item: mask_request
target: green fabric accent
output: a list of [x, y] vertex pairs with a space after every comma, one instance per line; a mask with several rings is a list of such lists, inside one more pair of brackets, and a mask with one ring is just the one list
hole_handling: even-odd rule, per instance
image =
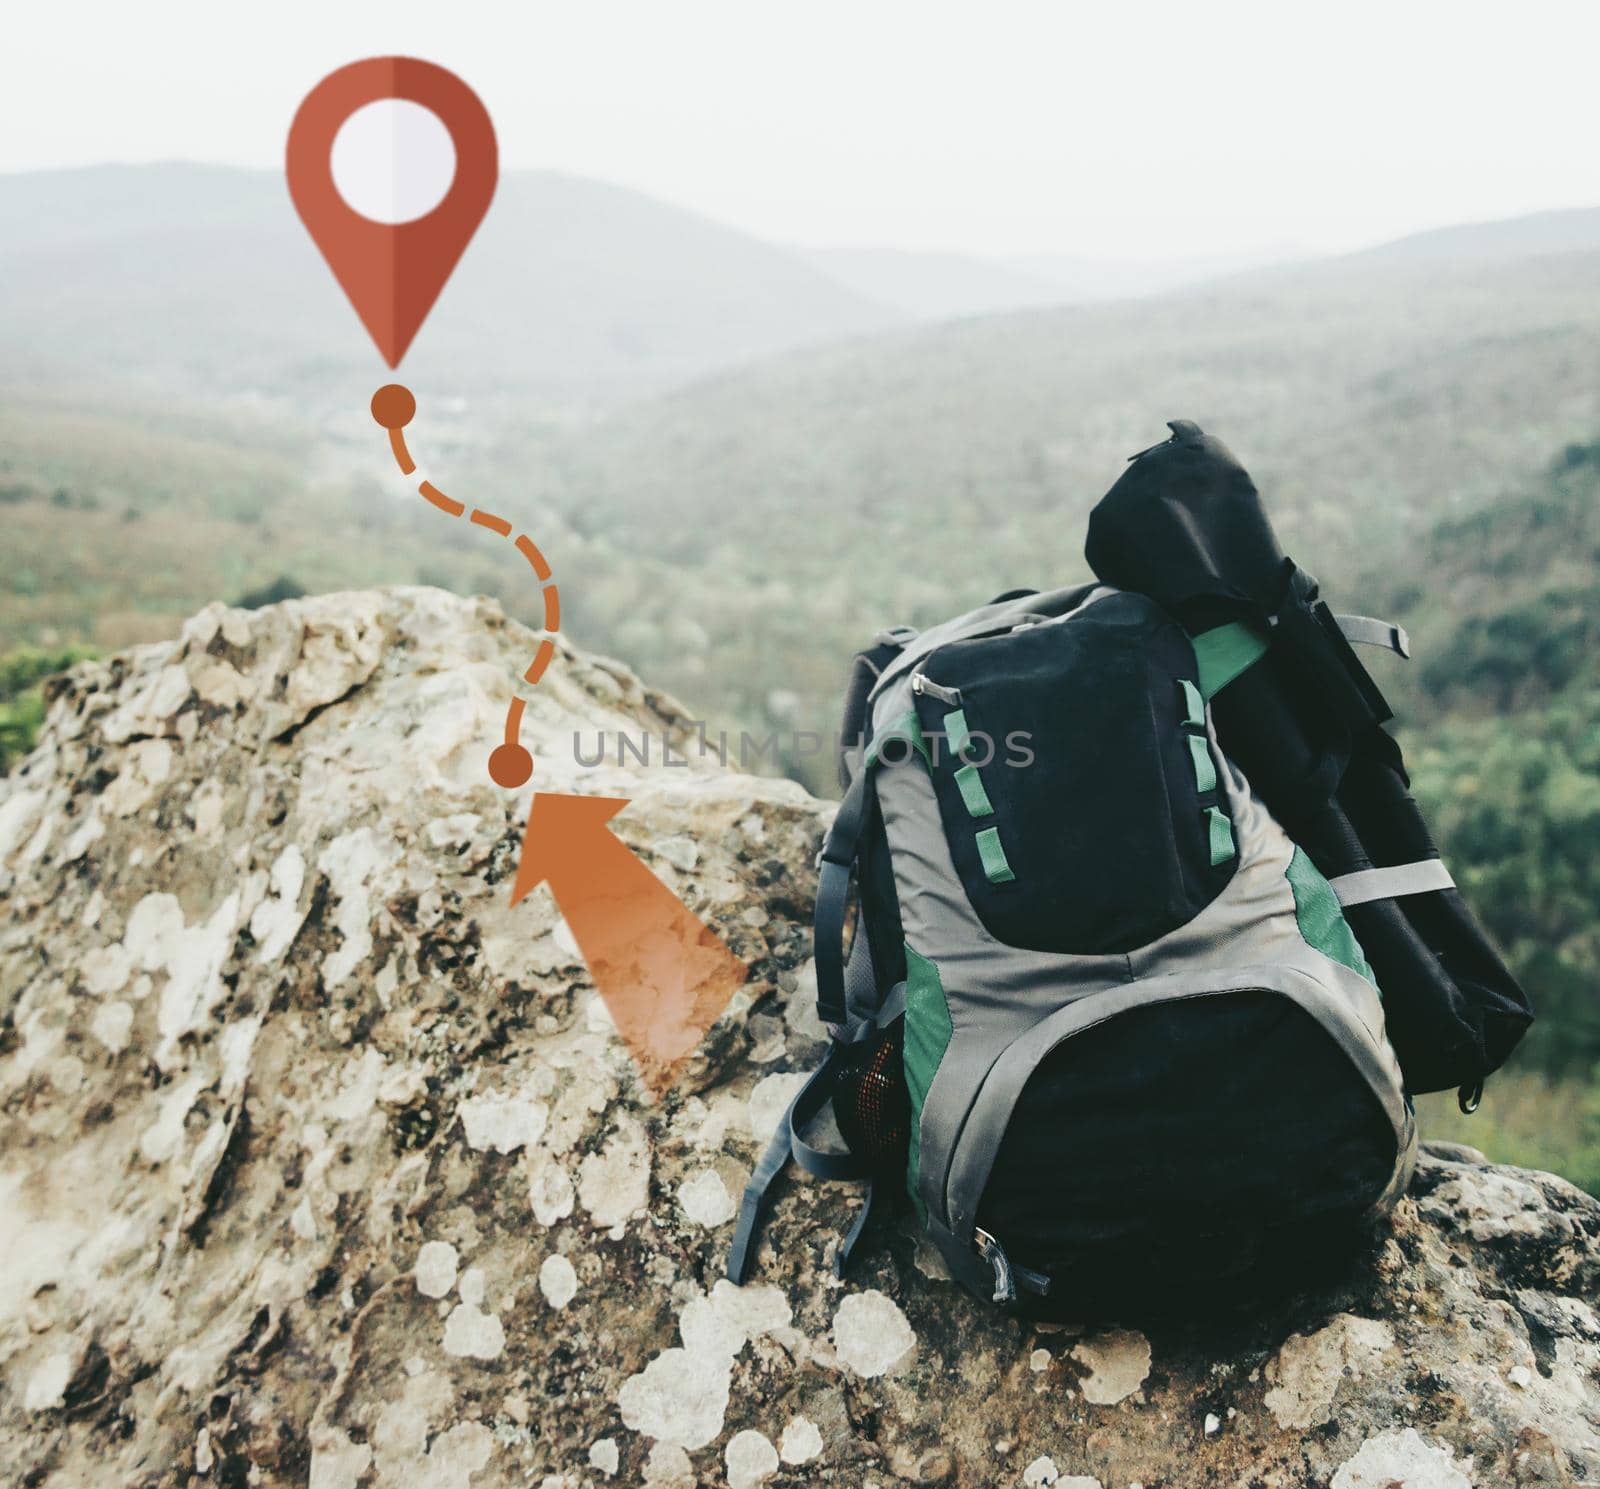
[[1193, 734], [1187, 737], [1195, 778], [1197, 791], [1203, 793], [1217, 789], [1217, 779], [1214, 763], [1210, 754], [1207, 737]]
[[963, 709], [956, 709], [944, 715], [944, 730], [948, 747], [952, 756], [961, 759], [970, 740], [970, 734]]
[[912, 745], [931, 770], [932, 760], [914, 709], [892, 720], [870, 745], [865, 757], [864, 768], [870, 768], [878, 764], [884, 747], [895, 739], [904, 739]]
[[968, 764], [956, 770], [954, 777], [968, 811], [974, 818], [992, 815], [994, 809], [975, 766]]
[[1376, 979], [1330, 885], [1303, 850], [1296, 848], [1285, 873], [1295, 901], [1299, 931], [1307, 944], [1362, 976], [1376, 987]]
[[1254, 628], [1242, 622], [1234, 622], [1204, 632], [1191, 639], [1198, 666], [1200, 691], [1207, 702], [1259, 659], [1267, 651], [1268, 641]]
[[1221, 810], [1214, 806], [1206, 809], [1209, 826], [1210, 861], [1213, 867], [1226, 862], [1235, 856], [1236, 851], [1230, 820]]
[[1186, 712], [1185, 722], [1191, 725], [1203, 727], [1205, 722], [1204, 701], [1199, 690], [1193, 682], [1186, 678], [1178, 678], [1183, 695]]
[[903, 1050], [904, 1071], [910, 1096], [911, 1115], [907, 1179], [910, 1196], [920, 1219], [926, 1224], [926, 1209], [919, 1192], [920, 1138], [920, 1115], [938, 1067], [950, 1043], [953, 1031], [948, 1005], [936, 965], [915, 952], [908, 944], [905, 948], [907, 976]]
[[989, 881], [996, 884], [1014, 881], [1015, 877], [1004, 852], [997, 828], [991, 827], [979, 831], [975, 837], [982, 865]]

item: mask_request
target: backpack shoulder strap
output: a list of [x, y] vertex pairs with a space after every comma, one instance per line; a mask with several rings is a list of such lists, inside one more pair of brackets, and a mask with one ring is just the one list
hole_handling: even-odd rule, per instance
[[818, 1017], [832, 1028], [833, 1042], [826, 1058], [791, 1101], [746, 1188], [730, 1249], [727, 1276], [741, 1286], [749, 1272], [755, 1240], [770, 1203], [770, 1189], [791, 1158], [810, 1174], [827, 1179], [868, 1179], [867, 1204], [840, 1246], [835, 1266], [841, 1273], [860, 1239], [873, 1206], [872, 1163], [858, 1156], [819, 1150], [804, 1140], [801, 1133], [831, 1100], [847, 1038], [847, 978], [872, 975], [864, 934], [859, 930], [847, 965], [843, 949], [844, 919], [858, 846], [873, 802], [873, 772], [864, 767], [855, 774], [829, 828], [818, 856], [819, 880], [814, 922]]
[[852, 871], [873, 795], [872, 771], [865, 767], [857, 772], [844, 796], [827, 833], [817, 861], [819, 878], [814, 917], [814, 953], [816, 965], [818, 1015], [822, 1022], [841, 1030], [847, 1021], [843, 930]]
[[746, 1188], [730, 1247], [727, 1275], [736, 1285], [744, 1285], [753, 1259], [754, 1244], [770, 1204], [770, 1189], [791, 1158], [813, 1176], [836, 1180], [868, 1180], [868, 1189], [864, 1209], [840, 1245], [835, 1264], [836, 1273], [841, 1276], [863, 1232], [874, 1200], [873, 1169], [868, 1161], [851, 1154], [816, 1149], [799, 1135], [831, 1100], [845, 1044], [836, 1041], [819, 1067], [791, 1101]]
[[872, 645], [855, 656], [846, 688], [838, 748], [838, 769], [841, 788], [847, 788], [855, 771], [859, 769], [859, 754], [864, 750], [869, 714], [868, 702], [871, 691], [883, 670], [918, 634], [913, 627], [895, 626], [878, 631]]

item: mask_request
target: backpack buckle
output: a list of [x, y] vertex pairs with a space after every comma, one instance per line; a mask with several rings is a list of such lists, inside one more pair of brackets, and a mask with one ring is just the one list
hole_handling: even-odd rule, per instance
[[992, 1267], [994, 1274], [993, 1302], [1003, 1305], [1015, 1302], [1017, 1294], [1014, 1271], [1004, 1249], [995, 1237], [979, 1226], [974, 1228], [974, 1242], [979, 1255]]
[[1006, 1305], [1016, 1302], [1018, 1285], [1041, 1297], [1050, 1295], [1051, 1279], [1046, 1275], [1012, 1263], [998, 1239], [982, 1228], [974, 1226], [974, 1245], [979, 1254], [994, 1270], [995, 1286], [992, 1300], [997, 1304]]

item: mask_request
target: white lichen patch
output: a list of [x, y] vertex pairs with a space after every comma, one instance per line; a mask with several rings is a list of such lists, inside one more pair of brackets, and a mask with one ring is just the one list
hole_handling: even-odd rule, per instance
[[118, 1000], [101, 1005], [96, 1011], [90, 1023], [90, 1032], [111, 1053], [118, 1054], [128, 1046], [133, 1019], [133, 1009], [131, 1004]]
[[242, 1091], [249, 1074], [252, 1056], [262, 1025], [260, 1017], [249, 1017], [230, 1023], [223, 1029], [218, 1041], [221, 1066], [218, 1078], [218, 1090], [223, 1097], [230, 1100]]
[[647, 1205], [650, 1174], [650, 1151], [642, 1124], [631, 1118], [623, 1118], [600, 1151], [586, 1155], [579, 1169], [578, 1200], [599, 1227], [619, 1227]]
[[220, 785], [214, 781], [207, 781], [191, 795], [185, 812], [199, 840], [206, 841], [216, 837], [222, 824], [226, 798]]
[[547, 1159], [535, 1168], [529, 1179], [529, 1202], [535, 1218], [541, 1226], [548, 1228], [571, 1215], [575, 1204], [575, 1191], [570, 1177], [559, 1163]]
[[172, 894], [158, 891], [145, 894], [128, 915], [122, 944], [131, 963], [145, 971], [162, 970], [172, 959], [185, 928], [185, 919], [179, 902]]
[[424, 1244], [418, 1253], [414, 1274], [417, 1290], [425, 1296], [432, 1298], [444, 1298], [454, 1286], [457, 1273], [458, 1255], [455, 1247], [447, 1242], [431, 1241]]
[[765, 1077], [755, 1085], [750, 1095], [748, 1105], [748, 1119], [751, 1133], [761, 1145], [771, 1139], [783, 1114], [809, 1077], [804, 1073], [780, 1073]]
[[802, 1465], [813, 1460], [822, 1453], [823, 1443], [819, 1429], [811, 1420], [802, 1415], [796, 1415], [785, 1427], [779, 1441], [778, 1450], [783, 1463], [793, 1466]]
[[615, 1475], [619, 1467], [620, 1457], [617, 1443], [612, 1438], [601, 1438], [591, 1444], [588, 1455], [589, 1465], [607, 1478]]
[[888, 1373], [906, 1360], [915, 1348], [916, 1336], [898, 1305], [884, 1293], [874, 1289], [849, 1295], [842, 1300], [834, 1315], [832, 1331], [835, 1349], [840, 1359], [855, 1373], [865, 1378], [874, 1378]]
[[1282, 1346], [1277, 1357], [1267, 1366], [1267, 1378], [1272, 1384], [1263, 1401], [1280, 1428], [1305, 1430], [1332, 1418], [1333, 1400], [1341, 1382], [1347, 1378], [1356, 1381], [1377, 1369], [1386, 1354], [1396, 1346], [1392, 1331], [1382, 1322], [1341, 1313], [1323, 1328], [1309, 1335], [1292, 1335]]
[[473, 1302], [463, 1301], [454, 1308], [447, 1319], [443, 1342], [443, 1349], [453, 1356], [483, 1360], [498, 1358], [504, 1349], [505, 1339], [503, 1326], [496, 1315], [481, 1311]]
[[727, 1445], [724, 1456], [729, 1489], [753, 1489], [771, 1479], [779, 1470], [779, 1453], [769, 1439], [759, 1431], [747, 1429], [736, 1434]]
[[139, 1142], [141, 1154], [150, 1164], [164, 1163], [176, 1153], [183, 1139], [185, 1121], [199, 1093], [209, 1083], [204, 1075], [196, 1075], [171, 1088], [159, 1100], [156, 1121], [142, 1132]]
[[713, 1229], [731, 1220], [736, 1212], [735, 1200], [719, 1175], [713, 1169], [705, 1169], [697, 1173], [680, 1187], [678, 1195], [679, 1204], [686, 1217], [693, 1223], [709, 1229]]
[[1107, 1330], [1078, 1342], [1071, 1352], [1071, 1358], [1087, 1368], [1088, 1373], [1079, 1385], [1086, 1400], [1095, 1405], [1112, 1405], [1125, 1399], [1139, 1390], [1149, 1373], [1151, 1362], [1150, 1342], [1142, 1333], [1132, 1330]]
[[1357, 1452], [1338, 1469], [1331, 1481], [1330, 1489], [1473, 1489], [1471, 1477], [1455, 1461], [1453, 1452], [1448, 1446], [1431, 1444], [1412, 1427], [1385, 1431], [1365, 1441]]
[[[1024, 1471], [1022, 1478], [1023, 1489], [1044, 1489], [1047, 1485], [1056, 1489], [1102, 1489], [1101, 1481], [1095, 1477], [1083, 1475], [1070, 1475], [1063, 1477], [1053, 1458], [1042, 1455], [1033, 1460]], [[1142, 1489], [1138, 1483], [1130, 1484], [1129, 1489]]]
[[679, 1325], [684, 1347], [668, 1349], [623, 1385], [618, 1398], [624, 1424], [658, 1440], [690, 1449], [704, 1446], [720, 1434], [729, 1394], [733, 1361], [746, 1342], [787, 1326], [793, 1315], [783, 1291], [769, 1284], [739, 1287], [722, 1278], [708, 1295], [696, 1293], [682, 1309]]
[[46, 793], [41, 790], [21, 789], [0, 802], [0, 862], [8, 860], [16, 848], [34, 829], [47, 800]]
[[23, 1407], [26, 1412], [35, 1413], [55, 1409], [62, 1405], [66, 1389], [71, 1379], [75, 1363], [73, 1354], [63, 1352], [50, 1355], [28, 1375], [23, 1397]]
[[458, 1279], [457, 1288], [459, 1296], [463, 1302], [477, 1306], [481, 1305], [486, 1294], [486, 1278], [482, 1268], [467, 1268]]
[[1464, 1229], [1475, 1241], [1488, 1242], [1510, 1237], [1530, 1237], [1542, 1234], [1563, 1217], [1553, 1217], [1540, 1189], [1528, 1180], [1506, 1172], [1474, 1171], [1470, 1179], [1455, 1179], [1440, 1185], [1420, 1203], [1423, 1211]]
[[470, 1097], [460, 1104], [458, 1111], [469, 1147], [479, 1151], [491, 1150], [504, 1154], [535, 1145], [544, 1134], [550, 1111], [544, 1101], [506, 1093]]
[[545, 1259], [541, 1265], [538, 1277], [540, 1291], [549, 1305], [558, 1310], [565, 1308], [575, 1296], [578, 1290], [578, 1280], [575, 1269], [568, 1258], [559, 1254], [553, 1254]]
[[390, 852], [369, 827], [363, 827], [333, 838], [318, 859], [320, 869], [327, 875], [336, 908], [331, 921], [342, 937], [339, 947], [325, 955], [322, 965], [324, 984], [330, 989], [338, 988], [371, 953], [373, 908], [369, 889], [372, 879], [390, 864]]
[[680, 1348], [665, 1350], [641, 1371], [624, 1382], [618, 1394], [619, 1412], [624, 1425], [653, 1439], [685, 1449], [698, 1449], [712, 1442], [720, 1434], [729, 1398], [731, 1378], [730, 1362], [726, 1357]]
[[372, 1460], [372, 1448], [366, 1443], [354, 1443], [342, 1428], [314, 1427], [311, 1435], [312, 1453], [307, 1489], [356, 1489]]
[[647, 1456], [643, 1474], [644, 1483], [654, 1489], [695, 1489], [697, 1481], [691, 1461], [683, 1448], [675, 1443], [658, 1441]]
[[123, 755], [123, 768], [102, 794], [100, 801], [101, 808], [115, 818], [131, 816], [147, 804], [157, 788], [170, 777], [173, 759], [172, 745], [165, 739], [144, 739], [131, 744]]
[[120, 992], [126, 985], [132, 969], [132, 961], [125, 946], [119, 942], [103, 947], [96, 947], [85, 954], [79, 964], [78, 973], [85, 990], [96, 996], [104, 997]]
[[286, 952], [304, 921], [306, 915], [298, 908], [305, 877], [305, 860], [298, 845], [291, 844], [278, 855], [271, 868], [269, 879], [269, 895], [256, 906], [250, 921], [250, 933], [258, 945], [257, 962], [264, 964], [275, 962]]
[[203, 1027], [224, 991], [220, 973], [232, 947], [241, 898], [236, 890], [225, 898], [206, 922], [187, 928], [177, 901], [170, 896], [147, 896], [140, 907], [157, 898], [168, 903], [161, 911], [156, 938], [145, 946], [142, 963], [147, 972], [165, 968], [168, 980], [160, 995], [157, 1018], [158, 1042], [155, 1052], [156, 1063], [165, 1070], [175, 1063], [175, 1048], [184, 1036]]

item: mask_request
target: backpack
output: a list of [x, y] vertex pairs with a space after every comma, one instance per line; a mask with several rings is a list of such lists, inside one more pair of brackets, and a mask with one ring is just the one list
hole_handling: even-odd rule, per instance
[[[1141, 454], [1091, 517], [1089, 555], [1097, 580], [1041, 593], [1020, 590], [924, 631], [883, 631], [854, 661], [841, 738], [842, 801], [819, 856], [815, 944], [819, 1015], [834, 1035], [827, 1059], [794, 1099], [748, 1187], [735, 1234], [728, 1275], [743, 1282], [774, 1178], [791, 1158], [816, 1176], [868, 1180], [868, 1201], [836, 1255], [842, 1273], [875, 1211], [900, 1188], [953, 1275], [981, 1297], [1024, 1312], [1084, 1317], [1128, 1307], [1178, 1306], [1248, 1279], [1299, 1278], [1314, 1255], [1337, 1255], [1405, 1191], [1417, 1152], [1410, 1089], [1462, 1083], [1464, 1103], [1527, 1025], [1527, 1002], [1463, 908], [1408, 795], [1381, 694], [1350, 651], [1349, 638], [1408, 652], [1403, 631], [1363, 617], [1333, 617], [1308, 578], [1278, 551], [1247, 475], [1221, 444], [1180, 420], [1170, 440]], [[830, 1106], [847, 1152], [812, 1145], [807, 1128]], [[1390, 1036], [1397, 996], [1419, 1073], [1405, 1067]], [[1444, 900], [1417, 931], [1410, 902]], [[848, 955], [842, 944], [853, 882], [857, 920]], [[1357, 910], [1382, 904], [1387, 916], [1356, 927]], [[1259, 579], [1253, 595], [1218, 553]], [[1473, 976], [1445, 973], [1444, 950]]]

